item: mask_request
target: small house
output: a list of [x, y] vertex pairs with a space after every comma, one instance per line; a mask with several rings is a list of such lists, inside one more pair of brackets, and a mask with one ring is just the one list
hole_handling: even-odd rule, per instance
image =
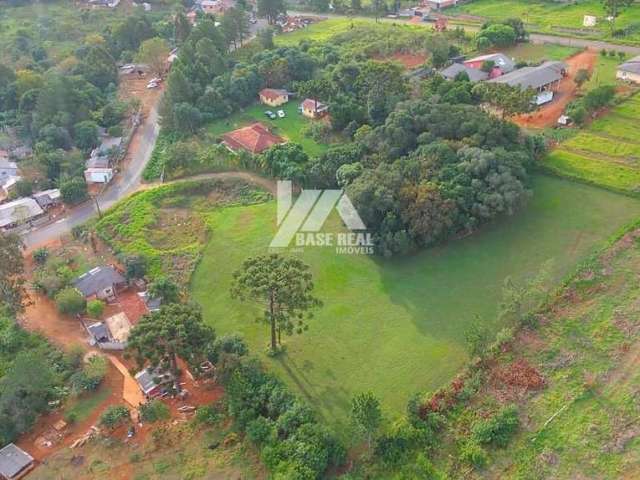
[[279, 106], [288, 102], [289, 98], [289, 94], [286, 90], [280, 89], [265, 88], [259, 92], [259, 98], [262, 103], [270, 106], [275, 107]]
[[284, 143], [284, 139], [271, 133], [266, 126], [261, 123], [257, 122], [246, 127], [238, 129], [223, 135], [223, 143], [229, 150], [234, 151], [244, 150], [254, 154], [259, 154], [271, 147], [277, 144]]
[[11, 443], [0, 449], [0, 479], [5, 480], [17, 480], [21, 478], [34, 468], [35, 465], [34, 458], [26, 452], [14, 444]]
[[106, 300], [114, 298], [117, 292], [127, 286], [127, 282], [124, 276], [112, 266], [99, 266], [80, 276], [74, 281], [74, 285], [87, 299], [96, 298]]
[[457, 0], [423, 0], [423, 5], [426, 6], [430, 7], [434, 9], [439, 10], [450, 7], [454, 6], [457, 4]]
[[9, 231], [22, 225], [29, 224], [38, 219], [44, 217], [45, 213], [44, 211], [33, 198], [22, 198], [5, 204], [0, 205], [0, 231]]
[[482, 55], [463, 61], [464, 65], [471, 68], [484, 70], [484, 67], [488, 64], [492, 65], [492, 69], [486, 69], [489, 76], [489, 78], [495, 78], [501, 75], [509, 73], [515, 70], [515, 64], [513, 60], [507, 56], [501, 53], [495, 53], [493, 54]]
[[315, 119], [320, 118], [324, 116], [328, 113], [328, 105], [322, 103], [315, 99], [308, 98], [303, 101], [301, 105], [301, 109], [302, 113], [305, 117]]
[[61, 193], [59, 189], [51, 189], [42, 191], [32, 195], [32, 197], [38, 204], [43, 210], [47, 210], [56, 206], [60, 204], [62, 201]]
[[107, 326], [102, 322], [98, 322], [91, 324], [86, 327], [88, 332], [96, 343], [106, 343], [111, 341], [110, 335]]
[[153, 370], [149, 369], [144, 369], [136, 374], [134, 378], [138, 384], [140, 389], [147, 399], [154, 398], [162, 395], [167, 388], [169, 384], [173, 383], [174, 377], [171, 373], [162, 371], [158, 369]]
[[616, 78], [625, 81], [640, 84], [640, 56], [638, 56], [633, 58], [618, 66], [616, 73]]
[[88, 183], [100, 183], [107, 184], [113, 179], [114, 173], [112, 168], [96, 167], [89, 167], [84, 172], [85, 181]]

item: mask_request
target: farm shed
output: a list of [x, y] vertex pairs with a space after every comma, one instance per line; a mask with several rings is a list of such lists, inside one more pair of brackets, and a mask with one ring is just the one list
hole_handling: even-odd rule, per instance
[[556, 91], [562, 79], [566, 76], [568, 66], [564, 63], [559, 61], [547, 61], [538, 66], [532, 67], [525, 67], [490, 80], [488, 82], [506, 84], [515, 87], [519, 87], [525, 89], [530, 88], [538, 92], [536, 99], [537, 104], [546, 103], [541, 100], [547, 99], [549, 100], [554, 96], [548, 92]]
[[0, 230], [8, 231], [14, 228], [42, 217], [46, 214], [44, 211], [33, 198], [23, 198], [1, 205], [0, 206]]

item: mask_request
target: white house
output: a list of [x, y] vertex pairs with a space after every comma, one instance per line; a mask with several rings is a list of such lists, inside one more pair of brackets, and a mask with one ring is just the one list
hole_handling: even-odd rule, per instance
[[101, 183], [105, 184], [109, 183], [112, 179], [114, 174], [112, 168], [87, 168], [84, 173], [86, 183]]

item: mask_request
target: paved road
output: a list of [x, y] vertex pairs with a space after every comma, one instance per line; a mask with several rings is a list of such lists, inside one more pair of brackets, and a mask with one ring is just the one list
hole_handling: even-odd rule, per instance
[[[640, 47], [622, 45], [601, 41], [545, 34], [530, 33], [530, 39], [532, 43], [546, 43], [583, 48], [589, 47], [599, 50], [605, 49], [610, 50], [623, 51], [630, 54], [636, 55], [640, 54]], [[302, 15], [315, 16], [323, 18], [347, 18], [372, 20], [372, 17], [357, 16], [349, 17], [345, 15], [325, 13], [319, 14], [311, 12], [293, 11], [289, 11], [289, 15]], [[407, 23], [405, 20], [382, 17], [378, 21], [386, 23], [394, 23], [398, 24]], [[433, 24], [429, 22], [422, 22], [424, 23], [412, 24], [431, 28]], [[475, 31], [480, 27], [464, 25], [464, 29]], [[447, 17], [453, 21], [456, 17]]]
[[[98, 202], [101, 210], [106, 210], [122, 198], [137, 190], [141, 184], [142, 173], [153, 151], [160, 129], [158, 122], [158, 102], [152, 108], [140, 127], [137, 135], [142, 135], [137, 141], [138, 147], [136, 151], [132, 153], [124, 171], [117, 175], [116, 180], [110, 184], [98, 197]], [[97, 211], [94, 202], [87, 202], [72, 209], [62, 218], [54, 222], [30, 231], [24, 234], [24, 241], [27, 247], [33, 247], [59, 237], [74, 227], [83, 223], [97, 215]]]

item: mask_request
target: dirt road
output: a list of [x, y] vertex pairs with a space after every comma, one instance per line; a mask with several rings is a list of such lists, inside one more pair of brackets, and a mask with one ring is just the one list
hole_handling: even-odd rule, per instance
[[553, 101], [541, 107], [535, 111], [529, 114], [519, 115], [512, 118], [514, 122], [522, 127], [529, 128], [546, 128], [555, 126], [559, 117], [563, 114], [565, 109], [568, 104], [576, 95], [578, 88], [574, 80], [576, 73], [581, 69], [586, 69], [592, 73], [597, 60], [598, 52], [592, 49], [587, 49], [565, 60], [565, 62], [568, 66], [568, 74], [561, 82], [558, 90], [554, 95]]

